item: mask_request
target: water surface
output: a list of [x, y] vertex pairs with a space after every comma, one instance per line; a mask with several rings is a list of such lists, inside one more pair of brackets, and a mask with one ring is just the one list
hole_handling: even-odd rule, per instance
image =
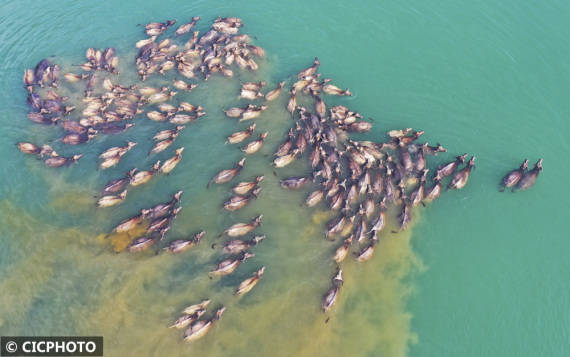
[[[297, 1], [270, 4], [260, 1], [211, 3], [203, 1], [38, 2], [5, 0], [0, 6], [0, 105], [2, 169], [0, 175], [0, 335], [104, 335], [106, 355], [316, 355], [439, 356], [443, 355], [490, 356], [560, 356], [569, 348], [568, 282], [568, 174], [570, 91], [568, 3], [560, 1], [533, 3], [480, 1], [468, 4], [429, 1], [340, 3]], [[326, 99], [328, 104], [342, 103], [374, 120], [374, 130], [362, 137], [381, 141], [387, 129], [410, 127], [426, 130], [425, 141], [440, 142], [451, 151], [431, 162], [430, 167], [463, 152], [477, 154], [478, 166], [465, 190], [445, 193], [436, 203], [414, 212], [414, 225], [403, 234], [383, 236], [373, 259], [362, 265], [348, 260], [344, 266], [346, 282], [328, 324], [319, 304], [336, 269], [330, 258], [336, 247], [323, 239], [322, 226], [328, 217], [322, 206], [311, 211], [300, 207], [305, 192], [282, 191], [266, 163], [291, 123], [284, 108], [285, 95], [257, 120], [259, 128], [271, 132], [261, 152], [249, 158], [242, 179], [266, 174], [261, 199], [237, 213], [227, 213], [219, 206], [228, 195], [228, 186], [204, 188], [213, 174], [240, 159], [242, 153], [222, 141], [240, 126], [224, 118], [222, 108], [237, 104], [237, 82], [214, 78], [183, 98], [205, 107], [208, 115], [185, 129], [172, 148], [156, 157], [146, 158], [152, 134], [161, 126], [144, 119], [124, 136], [100, 138], [80, 149], [87, 154], [78, 165], [62, 170], [48, 170], [38, 161], [20, 154], [13, 144], [22, 140], [41, 142], [59, 137], [60, 131], [30, 124], [21, 79], [24, 69], [51, 55], [65, 66], [81, 63], [86, 47], [116, 47], [126, 69], [135, 52], [132, 44], [143, 37], [139, 23], [175, 18], [182, 21], [201, 15], [200, 31], [217, 16], [241, 16], [247, 33], [269, 54], [257, 74], [240, 74], [237, 80], [266, 79], [270, 88], [307, 66], [315, 55], [321, 59], [321, 73], [355, 93], [351, 98]], [[182, 210], [167, 239], [186, 237], [203, 228], [209, 233], [199, 247], [178, 256], [115, 254], [104, 237], [119, 221], [154, 203], [166, 201], [177, 189], [183, 189]], [[210, 247], [218, 233], [234, 222], [245, 221], [263, 212], [265, 224], [258, 230], [268, 238], [254, 249], [256, 256], [227, 278], [210, 280], [206, 274], [223, 255]], [[169, 176], [156, 177], [146, 185], [132, 190], [123, 205], [95, 210], [93, 197], [104, 183], [134, 166], [147, 169], [156, 158], [165, 159], [181, 144], [186, 148], [182, 162]], [[190, 345], [182, 342], [181, 333], [166, 328], [182, 308], [206, 297], [228, 308], [223, 318], [205, 338]], [[533, 162], [543, 156], [545, 169], [532, 190], [515, 194], [496, 191], [502, 175], [526, 158]], [[96, 156], [105, 148], [128, 140], [140, 142], [116, 169], [96, 171]], [[232, 295], [236, 285], [262, 265], [268, 266], [264, 278], [252, 292], [239, 299]], [[307, 168], [300, 162], [279, 172], [282, 177]], [[76, 149], [54, 145], [60, 154], [72, 154]], [[135, 80], [125, 69], [124, 80]]]

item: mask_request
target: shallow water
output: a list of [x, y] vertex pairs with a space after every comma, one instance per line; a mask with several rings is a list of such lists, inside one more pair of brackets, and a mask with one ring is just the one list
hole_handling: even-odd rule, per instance
[[[419, 1], [345, 4], [293, 1], [269, 5], [260, 1], [212, 3], [203, 1], [129, 1], [97, 3], [67, 1], [45, 2], [4, 0], [0, 6], [0, 105], [2, 164], [0, 198], [0, 335], [104, 335], [106, 355], [319, 355], [439, 356], [443, 355], [558, 356], [568, 349], [568, 250], [568, 161], [570, 125], [568, 46], [567, 2], [524, 4], [515, 1], [462, 4]], [[359, 137], [382, 140], [387, 129], [410, 127], [426, 130], [425, 141], [440, 142], [451, 151], [430, 162], [430, 167], [463, 152], [477, 154], [477, 166], [465, 190], [444, 193], [438, 201], [414, 212], [414, 225], [404, 233], [382, 235], [372, 260], [361, 265], [348, 258], [343, 267], [346, 281], [327, 324], [319, 306], [336, 268], [330, 258], [337, 246], [323, 239], [322, 226], [328, 217], [322, 206], [310, 210], [300, 207], [306, 193], [281, 190], [267, 162], [292, 122], [285, 110], [285, 94], [257, 119], [258, 130], [270, 132], [262, 151], [249, 157], [239, 180], [266, 174], [260, 199], [241, 210], [228, 214], [220, 205], [228, 196], [229, 185], [204, 188], [213, 174], [241, 159], [241, 151], [223, 143], [227, 135], [250, 124], [226, 120], [221, 109], [237, 104], [238, 82], [215, 77], [189, 94], [176, 96], [205, 107], [208, 115], [187, 127], [169, 150], [147, 159], [153, 133], [164, 126], [142, 118], [124, 135], [108, 136], [74, 149], [53, 144], [60, 154], [85, 153], [78, 165], [55, 171], [18, 152], [13, 143], [23, 140], [41, 143], [59, 136], [60, 131], [29, 123], [21, 79], [24, 69], [51, 55], [62, 65], [79, 64], [87, 47], [116, 47], [121, 58], [122, 79], [128, 84], [136, 78], [126, 70], [135, 52], [132, 44], [144, 36], [137, 24], [173, 18], [181, 21], [201, 15], [200, 31], [218, 15], [243, 17], [244, 29], [269, 55], [256, 74], [239, 73], [237, 80], [267, 79], [269, 89], [306, 67], [315, 55], [320, 57], [322, 74], [355, 93], [351, 98], [325, 98], [327, 105], [341, 103], [375, 120], [373, 132]], [[197, 247], [180, 255], [115, 254], [106, 235], [119, 221], [136, 213], [139, 209], [167, 200], [177, 189], [183, 189], [182, 210], [166, 240], [174, 240], [204, 229], [209, 233]], [[207, 273], [224, 255], [209, 245], [224, 240], [215, 237], [231, 224], [248, 220], [263, 212], [263, 226], [257, 230], [268, 238], [252, 250], [256, 255], [228, 277], [209, 280]], [[93, 197], [105, 183], [133, 167], [149, 168], [156, 159], [166, 160], [178, 146], [186, 147], [182, 161], [169, 176], [157, 176], [145, 185], [131, 189], [124, 204], [96, 210]], [[185, 306], [206, 298], [229, 309], [205, 338], [189, 345], [182, 342], [182, 332], [165, 328]], [[497, 192], [497, 185], [504, 173], [526, 158], [533, 162], [543, 156], [545, 168], [532, 190], [515, 194]], [[107, 147], [122, 144], [128, 139], [139, 143], [116, 168], [97, 172], [97, 155]], [[268, 267], [263, 278], [251, 292], [239, 299], [233, 295], [236, 285], [262, 265]], [[301, 161], [278, 171], [280, 178], [307, 169]]]

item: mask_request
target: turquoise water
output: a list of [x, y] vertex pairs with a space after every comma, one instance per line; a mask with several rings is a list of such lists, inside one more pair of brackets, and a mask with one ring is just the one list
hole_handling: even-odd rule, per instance
[[[0, 334], [63, 334], [104, 335], [106, 355], [246, 355], [253, 352], [265, 355], [510, 356], [562, 356], [569, 348], [568, 276], [570, 272], [568, 233], [569, 115], [570, 76], [567, 16], [570, 6], [567, 2], [474, 2], [466, 4], [423, 1], [342, 3], [295, 1], [270, 4], [263, 2], [122, 1], [98, 3], [70, 1], [4, 1], [0, 5], [0, 106], [2, 170], [0, 192]], [[259, 201], [230, 215], [219, 207], [228, 196], [228, 185], [204, 189], [212, 175], [240, 159], [242, 153], [223, 143], [225, 136], [243, 127], [225, 119], [220, 109], [236, 105], [238, 82], [214, 78], [183, 98], [206, 107], [207, 117], [188, 126], [170, 149], [156, 157], [165, 160], [178, 145], [186, 146], [182, 161], [169, 177], [161, 176], [130, 192], [125, 203], [108, 209], [94, 209], [94, 197], [103, 184], [131, 167], [148, 168], [156, 158], [146, 158], [152, 134], [161, 126], [144, 119], [124, 136], [106, 137], [75, 149], [54, 145], [60, 154], [87, 153], [77, 166], [54, 171], [19, 153], [13, 144], [22, 140], [40, 142], [60, 136], [59, 129], [35, 126], [25, 118], [27, 107], [21, 81], [23, 70], [52, 55], [64, 66], [81, 63], [86, 47], [116, 47], [121, 58], [125, 83], [136, 79], [126, 71], [135, 52], [133, 43], [144, 36], [137, 24], [176, 18], [182, 22], [201, 15], [200, 31], [217, 16], [241, 16], [244, 28], [268, 54], [256, 74], [239, 74], [238, 80], [266, 79], [270, 88], [309, 65], [314, 55], [321, 59], [320, 73], [355, 93], [351, 98], [326, 99], [328, 104], [342, 103], [374, 120], [374, 130], [362, 137], [382, 140], [387, 129], [410, 127], [425, 130], [424, 140], [441, 143], [451, 151], [430, 162], [431, 167], [463, 151], [477, 155], [477, 166], [465, 190], [445, 193], [437, 202], [414, 212], [415, 221], [409, 232], [382, 240], [372, 260], [361, 266], [349, 260], [344, 266], [346, 282], [328, 325], [319, 305], [336, 269], [330, 258], [336, 247], [322, 239], [323, 207], [311, 211], [299, 207], [305, 193], [280, 190], [266, 162], [291, 124], [281, 96], [258, 120], [259, 128], [271, 132], [261, 153], [249, 157], [241, 180], [264, 172], [266, 179]], [[179, 256], [115, 254], [104, 237], [119, 221], [154, 203], [166, 201], [177, 189], [183, 189], [182, 211], [167, 239], [183, 238], [203, 228], [209, 232], [201, 245]], [[223, 255], [209, 247], [219, 233], [233, 223], [246, 220], [263, 212], [264, 224], [259, 231], [269, 237], [254, 250], [256, 257], [244, 263], [232, 276], [210, 281], [206, 274]], [[182, 308], [206, 297], [229, 307], [223, 318], [205, 338], [188, 346], [181, 342], [181, 333], [166, 328]], [[503, 175], [526, 157], [532, 162], [544, 157], [544, 170], [532, 190], [515, 194], [497, 192], [497, 185]], [[128, 140], [140, 142], [114, 170], [96, 171], [97, 155], [106, 148]], [[267, 265], [265, 276], [252, 292], [240, 299], [231, 296], [236, 285], [260, 266]], [[278, 172], [281, 177], [306, 169], [300, 162]]]

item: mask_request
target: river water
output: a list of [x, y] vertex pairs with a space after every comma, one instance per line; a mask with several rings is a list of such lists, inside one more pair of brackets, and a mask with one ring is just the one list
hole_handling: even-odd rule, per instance
[[[276, 3], [261, 1], [110, 1], [102, 2], [5, 0], [0, 5], [0, 122], [2, 166], [0, 181], [0, 335], [103, 335], [106, 355], [309, 356], [562, 356], [570, 347], [568, 205], [570, 85], [568, 2], [483, 1], [468, 3], [426, 1], [337, 3], [298, 0]], [[249, 157], [239, 180], [265, 174], [261, 197], [240, 211], [229, 213], [221, 209], [230, 185], [205, 186], [218, 170], [232, 166], [243, 154], [233, 146], [223, 144], [226, 136], [245, 126], [226, 119], [221, 109], [246, 103], [237, 99], [239, 81], [267, 79], [269, 89], [308, 66], [316, 55], [322, 61], [320, 72], [355, 95], [345, 98], [326, 97], [327, 105], [343, 104], [373, 120], [374, 129], [358, 138], [383, 140], [388, 129], [411, 127], [426, 131], [421, 140], [441, 143], [450, 151], [429, 161], [430, 168], [465, 152], [477, 155], [477, 165], [465, 190], [447, 192], [433, 204], [415, 209], [412, 227], [402, 233], [392, 234], [393, 218], [381, 238], [373, 258], [362, 265], [349, 258], [343, 265], [345, 282], [333, 311], [324, 316], [319, 305], [337, 268], [331, 258], [338, 244], [324, 240], [323, 226], [330, 216], [322, 205], [310, 210], [301, 206], [308, 190], [294, 192], [281, 189], [268, 161], [292, 124], [285, 109], [285, 93], [257, 120], [258, 130], [270, 132], [262, 151]], [[115, 47], [121, 60], [121, 81], [133, 83], [134, 42], [145, 37], [139, 24], [175, 18], [182, 22], [201, 15], [200, 32], [217, 16], [239, 16], [245, 23], [244, 29], [267, 54], [256, 73], [236, 72], [237, 81], [215, 76], [191, 93], [176, 97], [204, 106], [208, 115], [187, 127], [169, 150], [148, 158], [152, 134], [166, 127], [142, 118], [124, 135], [102, 137], [79, 147], [66, 147], [53, 140], [61, 136], [61, 129], [35, 125], [26, 118], [27, 106], [21, 80], [24, 70], [46, 57], [68, 69], [76, 69], [87, 47]], [[180, 255], [114, 253], [122, 237], [105, 238], [118, 222], [153, 204], [164, 202], [179, 189], [183, 190], [182, 209], [166, 239], [185, 238], [204, 228], [208, 233], [200, 245]], [[234, 222], [244, 222], [263, 212], [263, 224], [256, 232], [268, 235], [253, 251], [256, 255], [230, 276], [211, 280], [207, 273], [224, 255], [210, 245], [224, 241], [216, 236]], [[170, 175], [153, 178], [147, 185], [131, 189], [124, 203], [110, 208], [95, 209], [95, 197], [103, 185], [132, 167], [149, 168], [156, 159], [166, 160], [180, 145], [185, 147], [182, 161]], [[185, 306], [207, 298], [228, 308], [223, 317], [202, 340], [184, 344], [181, 332], [166, 328]], [[50, 142], [60, 154], [85, 153], [79, 164], [63, 169], [48, 169], [39, 161], [19, 153], [14, 144], [20, 141]], [[501, 177], [524, 159], [544, 158], [544, 169], [532, 190], [515, 193], [497, 191]], [[109, 146], [122, 145], [127, 140], [139, 142], [115, 169], [97, 170], [97, 155]], [[238, 299], [233, 293], [237, 284], [265, 264], [265, 276], [250, 293]], [[282, 178], [309, 169], [300, 159], [277, 173]], [[73, 97], [74, 87], [65, 85], [62, 90]], [[150, 79], [149, 84], [160, 85], [161, 79]]]

